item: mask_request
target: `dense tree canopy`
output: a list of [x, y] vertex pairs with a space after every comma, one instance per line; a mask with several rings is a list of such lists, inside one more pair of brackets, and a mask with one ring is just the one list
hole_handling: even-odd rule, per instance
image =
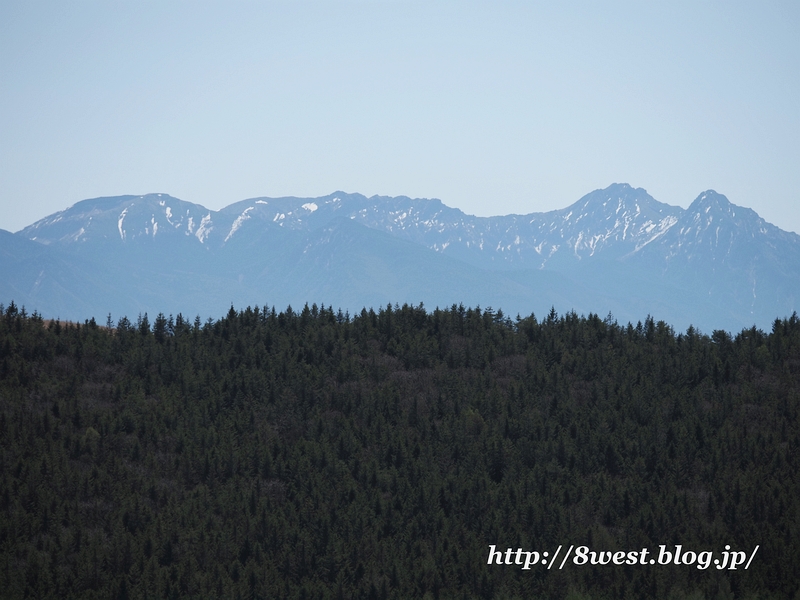
[[[512, 319], [490, 309], [391, 307], [350, 316], [326, 307], [232, 309], [218, 321], [160, 315], [97, 325], [49, 322], [12, 304], [0, 308], [0, 584], [3, 597], [460, 598], [484, 597], [662, 598], [793, 598], [800, 587], [800, 426], [800, 318], [776, 319], [771, 334], [756, 330], [675, 333], [667, 324], [649, 318], [636, 326], [572, 313]], [[563, 570], [487, 564], [489, 546], [550, 552], [571, 544], [612, 551], [682, 545], [685, 550], [759, 550], [748, 570], [699, 569], [687, 566], [567, 565]]]

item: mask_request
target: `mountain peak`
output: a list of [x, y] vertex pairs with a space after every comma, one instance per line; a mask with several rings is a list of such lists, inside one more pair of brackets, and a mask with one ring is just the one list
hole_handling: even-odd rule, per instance
[[703, 192], [693, 201], [688, 210], [691, 211], [700, 208], [709, 208], [727, 210], [733, 205], [724, 195], [719, 193], [712, 189], [710, 189]]
[[739, 225], [748, 224], [753, 227], [762, 228], [766, 223], [751, 209], [735, 205], [729, 201], [726, 196], [710, 189], [700, 194], [691, 204], [684, 215], [685, 220], [695, 225], [702, 224], [709, 226], [713, 222], [719, 224], [725, 222], [735, 223]]
[[653, 210], [660, 213], [662, 208], [669, 206], [659, 202], [650, 196], [644, 188], [635, 188], [626, 183], [615, 183], [603, 189], [597, 189], [584, 196], [565, 210], [570, 211], [578, 211], [582, 213], [600, 213], [616, 215], [629, 212], [638, 213]]

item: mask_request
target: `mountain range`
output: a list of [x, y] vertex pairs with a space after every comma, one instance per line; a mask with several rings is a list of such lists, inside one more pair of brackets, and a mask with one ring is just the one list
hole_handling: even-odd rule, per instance
[[635, 323], [649, 315], [682, 329], [692, 325], [706, 332], [716, 329], [769, 328], [773, 320], [795, 312], [800, 298], [800, 235], [782, 230], [712, 190], [701, 193], [686, 209], [658, 202], [643, 189], [620, 183], [589, 193], [565, 209], [524, 215], [474, 217], [434, 199], [372, 196], [339, 192], [318, 198], [253, 198], [216, 211], [163, 194], [108, 197], [82, 201], [14, 233], [0, 230], [0, 300], [17, 302], [48, 317], [77, 320], [162, 313], [216, 318], [231, 306], [268, 305], [280, 308], [315, 303], [351, 311], [406, 302], [430, 307], [460, 304], [500, 309], [507, 315], [544, 315], [551, 309], [597, 314]]

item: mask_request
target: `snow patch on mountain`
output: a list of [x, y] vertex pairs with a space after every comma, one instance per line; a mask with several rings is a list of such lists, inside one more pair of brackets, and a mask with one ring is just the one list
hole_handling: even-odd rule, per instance
[[229, 232], [223, 242], [227, 242], [241, 226], [244, 222], [251, 217], [247, 214], [251, 211], [256, 207], [252, 206], [246, 209], [235, 219]]
[[118, 229], [120, 237], [123, 242], [125, 239], [125, 231], [123, 228], [123, 223], [126, 215], [130, 207], [126, 207], [119, 216], [118, 221]]
[[212, 219], [210, 211], [206, 216], [202, 218], [201, 222], [195, 235], [200, 242], [204, 244], [213, 229]]

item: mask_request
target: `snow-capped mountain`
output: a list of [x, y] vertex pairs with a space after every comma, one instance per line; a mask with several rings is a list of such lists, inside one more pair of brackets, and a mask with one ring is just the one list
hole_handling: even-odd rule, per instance
[[[552, 212], [492, 217], [476, 217], [446, 206], [440, 200], [380, 197], [367, 198], [359, 194], [336, 193], [322, 198], [261, 198], [239, 202], [219, 211], [226, 216], [225, 242], [236, 233], [252, 228], [261, 229], [267, 223], [293, 230], [309, 231], [327, 224], [331, 219], [345, 217], [371, 228], [384, 231], [393, 236], [420, 244], [434, 251], [481, 266], [506, 269], [541, 268], [553, 262], [560, 263], [600, 256], [619, 257], [647, 244], [661, 236], [677, 221], [683, 209], [657, 202], [642, 189], [634, 189], [625, 183], [589, 194], [570, 207]], [[236, 216], [229, 228], [232, 214]]]
[[271, 228], [308, 232], [327, 224], [333, 219], [345, 217], [364, 225], [422, 245], [432, 250], [479, 265], [510, 269], [523, 268], [542, 268], [551, 263], [605, 256], [617, 258], [643, 247], [661, 236], [678, 221], [683, 209], [657, 202], [641, 188], [635, 189], [626, 184], [615, 184], [608, 188], [590, 193], [571, 206], [557, 211], [493, 217], [475, 217], [446, 206], [439, 200], [363, 196], [338, 192], [322, 198], [256, 198], [235, 203], [217, 212], [162, 194], [86, 200], [23, 229], [21, 234], [29, 239], [47, 244], [58, 243], [65, 245], [118, 238], [121, 244], [184, 236], [187, 242], [219, 248], [239, 237], [258, 235]]
[[716, 272], [721, 269], [734, 270], [745, 268], [749, 271], [758, 260], [765, 266], [770, 263], [784, 262], [796, 276], [800, 269], [798, 235], [786, 232], [760, 218], [753, 210], [732, 204], [726, 197], [711, 189], [699, 195], [686, 211], [681, 211], [680, 216], [655, 244], [642, 253], [663, 261], [665, 270], [681, 265], [693, 265], [699, 269]]
[[[163, 194], [89, 199], [32, 224], [13, 236], [57, 252], [60, 261], [81, 257], [81, 273], [94, 270], [124, 295], [116, 306], [98, 307], [100, 314], [140, 310], [172, 312], [194, 310], [217, 314], [231, 305], [323, 302], [358, 311], [365, 304], [409, 301], [431, 303], [461, 302], [501, 307], [507, 312], [526, 314], [550, 309], [613, 313], [619, 318], [637, 320], [651, 313], [677, 325], [735, 328], [756, 323], [766, 327], [772, 319], [792, 313], [800, 296], [800, 236], [781, 230], [715, 192], [705, 191], [686, 210], [656, 201], [644, 189], [616, 184], [590, 193], [564, 209], [542, 213], [488, 217], [474, 217], [434, 199], [374, 197], [338, 192], [319, 198], [252, 198], [215, 211]], [[25, 302], [26, 279], [10, 273], [11, 260], [1, 272], [2, 294], [14, 293], [17, 303]], [[27, 297], [59, 312], [72, 310], [66, 301], [30, 292]], [[48, 268], [41, 268], [37, 291], [48, 278]]]
[[708, 190], [700, 195], [661, 238], [638, 253], [631, 262], [651, 268], [663, 277], [701, 292], [729, 314], [734, 310], [748, 313], [755, 321], [763, 318], [765, 307], [772, 307], [776, 317], [780, 314], [775, 308], [782, 307], [784, 312], [795, 310], [800, 301], [800, 236], [784, 231], [760, 218], [753, 210], [732, 204], [726, 197], [712, 190]]
[[105, 243], [117, 240], [122, 243], [133, 243], [165, 238], [186, 237], [203, 244], [208, 238], [214, 227], [211, 216], [212, 212], [199, 205], [183, 201], [164, 194], [150, 194], [141, 196], [123, 196], [84, 200], [64, 210], [47, 217], [27, 227], [20, 232], [26, 238], [44, 244], [75, 245]]

